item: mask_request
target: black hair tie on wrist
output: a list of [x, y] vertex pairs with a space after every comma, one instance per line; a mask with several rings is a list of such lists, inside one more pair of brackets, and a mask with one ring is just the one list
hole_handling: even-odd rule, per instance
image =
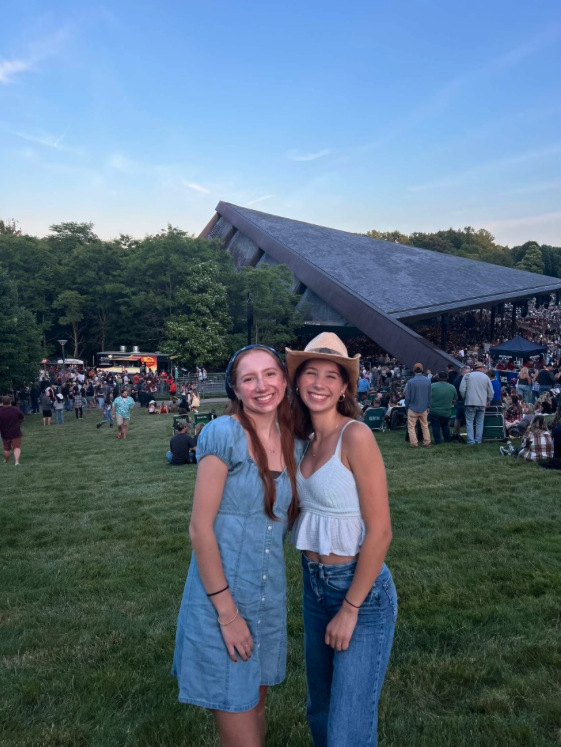
[[225, 591], [229, 589], [229, 585], [227, 585], [227, 586], [220, 590], [216, 592], [208, 594], [207, 592], [207, 597], [212, 597], [224, 592]]
[[355, 605], [352, 603], [345, 597], [344, 600], [345, 601], [351, 606], [356, 609], [360, 609], [360, 606]]

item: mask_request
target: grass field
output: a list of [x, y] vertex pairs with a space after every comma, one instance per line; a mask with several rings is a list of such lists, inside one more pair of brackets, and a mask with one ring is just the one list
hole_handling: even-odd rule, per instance
[[[115, 428], [95, 429], [96, 415], [88, 413], [82, 422], [68, 416], [65, 427], [43, 427], [39, 415], [26, 418], [21, 467], [0, 465], [0, 746], [5, 747], [173, 747], [217, 745], [212, 719], [205, 711], [177, 703], [175, 682], [170, 673], [176, 619], [190, 554], [187, 532], [196, 467], [168, 468], [163, 460], [169, 437], [168, 418], [149, 417], [135, 409], [128, 441], [117, 441]], [[380, 708], [380, 745], [384, 747], [550, 747], [561, 742], [561, 474], [500, 457], [497, 443], [470, 448], [456, 444], [415, 452], [405, 447], [402, 431], [378, 435], [388, 470], [394, 534], [387, 562], [394, 574], [400, 605], [395, 641]], [[299, 566], [295, 551], [287, 548], [289, 583], [289, 668], [286, 683], [270, 692], [268, 746], [312, 747], [306, 723]]]

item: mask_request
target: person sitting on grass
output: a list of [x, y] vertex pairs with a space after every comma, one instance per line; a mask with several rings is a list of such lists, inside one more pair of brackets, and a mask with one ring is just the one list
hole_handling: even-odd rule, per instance
[[507, 447], [500, 447], [500, 453], [504, 456], [512, 456], [524, 459], [528, 461], [535, 461], [549, 459], [553, 458], [553, 443], [552, 438], [545, 424], [543, 415], [535, 415], [522, 440], [521, 446], [515, 449], [510, 441], [507, 442]]
[[149, 403], [147, 410], [147, 414], [151, 415], [158, 414], [159, 414], [159, 411], [155, 400], [151, 400]]
[[523, 417], [523, 412], [519, 396], [513, 393], [511, 397], [511, 402], [506, 411], [505, 416], [505, 426], [507, 433], [514, 427], [519, 425]]
[[170, 466], [182, 466], [191, 462], [191, 454], [192, 450], [196, 449], [196, 441], [188, 433], [189, 422], [185, 419], [179, 419], [177, 422], [177, 433], [170, 439], [170, 449], [166, 454], [166, 458]]
[[551, 433], [553, 444], [553, 458], [549, 460], [543, 460], [538, 462], [539, 466], [550, 469], [561, 469], [561, 408], [556, 411], [555, 417], [551, 425]]

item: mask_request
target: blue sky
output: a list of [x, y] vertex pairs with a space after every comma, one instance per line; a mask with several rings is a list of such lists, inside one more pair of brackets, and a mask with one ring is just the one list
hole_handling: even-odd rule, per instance
[[433, 230], [470, 225], [489, 229], [500, 242], [512, 245], [532, 239], [561, 246], [561, 6], [558, 0], [510, 1], [390, 0], [320, 1], [176, 0], [160, 3], [124, 0], [110, 4], [20, 0], [3, 8], [0, 47], [0, 217], [17, 219], [25, 231], [44, 235], [50, 224], [69, 220], [92, 221], [104, 239], [126, 232], [139, 237], [171, 223], [197, 234], [211, 217], [219, 200], [347, 230]]

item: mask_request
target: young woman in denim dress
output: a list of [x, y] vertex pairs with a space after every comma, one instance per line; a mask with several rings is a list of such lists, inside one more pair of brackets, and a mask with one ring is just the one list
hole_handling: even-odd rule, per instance
[[343, 342], [333, 333], [321, 333], [301, 352], [287, 350], [287, 365], [294, 392], [293, 411], [296, 436], [308, 439], [308, 445], [298, 467], [297, 478], [300, 512], [292, 531], [292, 541], [302, 552], [304, 594], [303, 599], [306, 668], [308, 688], [308, 719], [315, 747], [374, 747], [377, 743], [377, 716], [378, 702], [390, 655], [397, 613], [397, 597], [391, 573], [383, 562], [392, 537], [384, 464], [372, 433], [364, 423], [357, 422], [358, 409], [354, 396], [359, 375], [359, 357], [349, 358]]
[[173, 671], [179, 683], [179, 700], [214, 710], [222, 747], [262, 747], [265, 733], [265, 700], [267, 687], [281, 683], [286, 675], [286, 588], [283, 544], [289, 525], [297, 515], [296, 466], [303, 445], [294, 441], [285, 369], [276, 351], [261, 345], [254, 345], [237, 352], [228, 365], [225, 385], [231, 401], [229, 414], [206, 425], [197, 442], [198, 470], [190, 529], [193, 551], [178, 621]]

